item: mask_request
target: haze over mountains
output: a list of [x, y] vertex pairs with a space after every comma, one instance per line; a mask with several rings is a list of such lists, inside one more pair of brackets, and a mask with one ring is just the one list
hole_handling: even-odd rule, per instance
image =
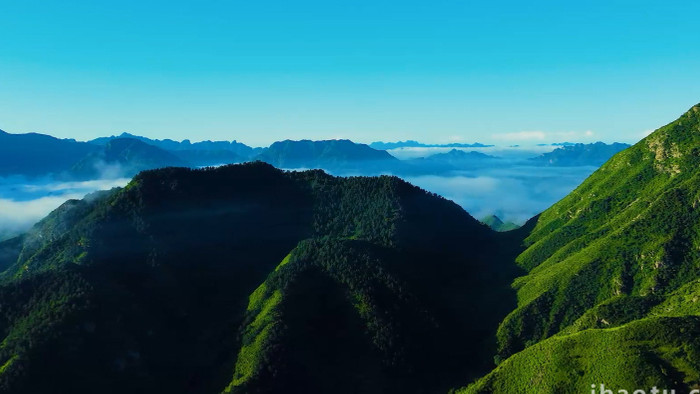
[[400, 148], [408, 148], [406, 147], [414, 148], [418, 147], [427, 148], [476, 148], [489, 147], [494, 145], [487, 145], [476, 142], [472, 144], [464, 143], [435, 144], [426, 144], [411, 140], [405, 140], [407, 141], [389, 142], [383, 142], [379, 141], [369, 144], [370, 147], [380, 150], [388, 150]]
[[[429, 171], [443, 172], [453, 169], [466, 169], [486, 163], [493, 166], [492, 156], [467, 148], [488, 148], [494, 145], [453, 143], [444, 145], [424, 144], [413, 141], [391, 143], [377, 142], [367, 145], [355, 143], [349, 140], [299, 141], [278, 141], [266, 148], [253, 148], [236, 141], [205, 141], [193, 143], [189, 141], [155, 140], [126, 133], [116, 136], [98, 138], [87, 142], [56, 138], [41, 134], [12, 134], [0, 131], [0, 174], [11, 175], [41, 176], [50, 174], [81, 178], [95, 176], [103, 165], [125, 167], [121, 175], [132, 176], [139, 171], [168, 166], [188, 166], [197, 167], [228, 164], [258, 160], [267, 162], [281, 168], [313, 168], [367, 172], [379, 171], [414, 172], [426, 172], [419, 168], [426, 165], [436, 166]], [[584, 166], [599, 165], [613, 154], [629, 145], [617, 144], [608, 145], [600, 142], [595, 144], [578, 144], [558, 148], [549, 154], [533, 158], [533, 163], [543, 163], [556, 166]], [[404, 160], [411, 165], [403, 165], [385, 150], [405, 147], [438, 148], [452, 148], [449, 152], [428, 153], [419, 161]]]
[[398, 160], [385, 151], [373, 149], [366, 145], [353, 143], [349, 140], [337, 140], [315, 141], [306, 140], [298, 141], [285, 140], [273, 143], [270, 147], [262, 151], [255, 159], [266, 162], [280, 168], [322, 168], [336, 170], [374, 171], [394, 168]]
[[700, 214], [700, 104], [631, 147], [616, 154], [571, 193], [515, 231], [497, 232], [480, 223], [456, 204], [394, 177], [334, 177], [321, 171], [285, 172], [261, 162], [202, 169], [170, 168], [141, 172], [124, 187], [67, 202], [22, 236], [0, 243], [0, 393], [70, 392], [277, 393], [289, 392], [318, 393], [445, 393], [452, 389], [469, 393], [588, 393], [593, 383], [623, 389], [660, 387], [685, 392], [700, 387]]
[[[167, 139], [163, 140], [156, 140], [127, 133], [123, 133], [118, 136], [104, 137], [94, 139], [88, 142], [99, 145], [106, 145], [110, 140], [125, 138], [137, 139], [145, 143], [173, 153], [179, 157], [197, 165], [201, 164], [201, 161], [212, 160], [217, 157], [224, 161], [214, 162], [211, 165], [218, 165], [246, 161], [252, 158], [263, 149], [261, 148], [253, 148], [237, 141], [204, 141], [192, 143], [188, 140], [179, 141], [175, 141]], [[205, 157], [196, 157], [200, 155]]]
[[[496, 343], [490, 334], [511, 306], [508, 285], [517, 269], [491, 261], [507, 262], [518, 252], [497, 245], [513, 236], [492, 233], [455, 204], [392, 177], [368, 178], [334, 178], [319, 171], [285, 173], [261, 162], [206, 170], [166, 169], [141, 173], [124, 189], [105, 192], [86, 200], [66, 202], [25, 236], [0, 244], [3, 253], [0, 298], [3, 310], [0, 387], [3, 392], [33, 392], [53, 389], [89, 392], [97, 387], [106, 392], [204, 392], [224, 390], [236, 392], [279, 392], [293, 386], [295, 391], [327, 392], [339, 381], [347, 382], [340, 392], [383, 392], [394, 389], [444, 391], [467, 375], [485, 372]], [[477, 296], [489, 304], [473, 304]]]
[[0, 176], [7, 176], [13, 175], [42, 176], [54, 172], [66, 171], [81, 158], [97, 150], [94, 145], [84, 142], [78, 142], [74, 140], [67, 140], [59, 139], [46, 135], [33, 133], [23, 134], [11, 134], [0, 130]]
[[611, 156], [629, 147], [629, 144], [615, 143], [608, 145], [601, 142], [597, 142], [592, 144], [568, 144], [549, 152], [543, 154], [530, 160], [538, 165], [557, 166], [587, 166], [585, 165], [599, 166], [606, 162]]
[[[396, 144], [422, 150], [420, 157], [396, 159], [392, 154], [401, 150], [384, 151], [347, 140], [308, 141], [279, 141], [266, 148], [253, 148], [236, 141], [205, 141], [193, 143], [189, 141], [155, 140], [126, 133], [115, 136], [99, 138], [86, 142], [59, 139], [42, 134], [11, 134], [2, 132], [0, 138], [0, 240], [24, 230], [60, 204], [60, 197], [76, 198], [76, 190], [93, 191], [105, 186], [125, 185], [128, 179], [143, 170], [173, 166], [182, 166], [195, 168], [259, 160], [287, 169], [319, 168], [336, 175], [369, 175], [394, 174], [408, 179], [426, 189], [450, 197], [479, 218], [494, 214], [506, 220], [521, 224], [527, 219], [563, 197], [596, 168], [589, 165], [562, 166], [563, 159], [545, 169], [529, 170], [535, 161], [503, 155], [493, 147], [482, 144], [450, 144], [450, 146], [470, 146], [466, 148], [450, 148], [411, 141]], [[612, 152], [602, 142], [589, 150], [604, 152], [595, 156], [596, 161]], [[578, 154], [564, 152], [562, 156]], [[580, 158], [575, 163], [586, 164]]]

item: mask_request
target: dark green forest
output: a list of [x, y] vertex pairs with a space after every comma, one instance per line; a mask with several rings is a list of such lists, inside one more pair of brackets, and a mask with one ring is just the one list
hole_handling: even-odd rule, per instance
[[[441, 392], [490, 370], [496, 346], [494, 333], [499, 321], [515, 306], [515, 295], [508, 285], [521, 272], [511, 262], [519, 251], [517, 234], [492, 232], [452, 202], [426, 192], [395, 177], [332, 177], [321, 171], [284, 172], [259, 162], [200, 170], [172, 168], [142, 172], [125, 187], [64, 204], [22, 237], [0, 244], [3, 268], [0, 291], [3, 344], [0, 350], [0, 386], [4, 392], [94, 392], [98, 387], [101, 392], [275, 392], [292, 386], [306, 392], [386, 392], [400, 388], [413, 392]], [[357, 383], [338, 386], [342, 380]]]

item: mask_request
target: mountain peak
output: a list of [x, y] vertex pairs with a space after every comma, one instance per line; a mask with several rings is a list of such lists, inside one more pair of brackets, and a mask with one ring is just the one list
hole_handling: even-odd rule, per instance
[[685, 119], [689, 118], [698, 123], [700, 123], [700, 103], [697, 104], [693, 106], [687, 111], [677, 120], [676, 121], [671, 123], [671, 124], [682, 121]]
[[[552, 369], [546, 374], [573, 387], [585, 387], [592, 378], [614, 380], [631, 364], [636, 371], [662, 370], [663, 365], [680, 365], [686, 357], [666, 354], [663, 349], [686, 346], [696, 352], [700, 345], [692, 339], [698, 337], [676, 327], [697, 325], [696, 301], [700, 296], [697, 268], [697, 245], [700, 217], [698, 208], [700, 189], [697, 179], [700, 174], [700, 105], [695, 105], [674, 121], [658, 129], [637, 144], [616, 154], [572, 192], [539, 216], [535, 227], [525, 239], [526, 250], [515, 260], [527, 273], [516, 280], [518, 305], [499, 326], [499, 357], [501, 366], [469, 388], [468, 392], [512, 392], [513, 382], [521, 382], [523, 388], [535, 380], [549, 392], [560, 392], [553, 381], [531, 366], [546, 359]], [[675, 384], [661, 374], [653, 379], [660, 386]], [[663, 354], [658, 359], [636, 358], [627, 355], [640, 354]], [[605, 355], [611, 343], [623, 357]], [[626, 384], [633, 387], [638, 384], [636, 375], [628, 375]], [[572, 372], [569, 367], [574, 359], [580, 374]], [[685, 392], [698, 381], [685, 380]], [[625, 368], [616, 365], [620, 359], [625, 359]], [[594, 364], [610, 366], [596, 370]], [[692, 374], [699, 375], [695, 366]]]

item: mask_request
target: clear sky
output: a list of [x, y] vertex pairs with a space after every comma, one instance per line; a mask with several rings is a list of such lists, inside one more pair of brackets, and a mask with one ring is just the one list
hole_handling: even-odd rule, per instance
[[650, 130], [669, 122], [700, 100], [700, 2], [696, 1], [382, 1], [62, 1], [0, 1], [0, 129], [14, 133], [34, 131], [83, 140], [125, 131], [155, 138], [234, 139], [259, 147], [280, 139], [349, 138], [360, 142], [413, 139], [435, 143], [456, 141], [509, 143], [600, 140], [634, 142]]

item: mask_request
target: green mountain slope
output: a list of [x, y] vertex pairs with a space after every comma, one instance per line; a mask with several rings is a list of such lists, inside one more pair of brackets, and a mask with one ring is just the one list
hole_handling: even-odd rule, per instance
[[290, 386], [311, 393], [371, 391], [443, 392], [468, 377], [475, 378], [491, 370], [496, 347], [495, 329], [516, 303], [509, 284], [520, 272], [512, 263], [524, 233], [497, 234], [478, 222], [455, 204], [392, 177], [334, 178], [320, 171], [283, 172], [261, 162], [203, 170], [172, 168], [142, 172], [126, 187], [65, 203], [21, 238], [0, 243], [0, 299], [0, 392], [121, 392], [287, 392]]
[[496, 231], [502, 232], [509, 231], [519, 228], [520, 226], [514, 223], [509, 221], [504, 223], [498, 216], [494, 215], [489, 215], [484, 218], [480, 221], [492, 229]]
[[697, 209], [700, 200], [700, 106], [695, 106], [676, 121], [659, 129], [632, 147], [615, 155], [571, 194], [541, 214], [533, 231], [526, 239], [527, 248], [516, 260], [527, 273], [513, 283], [518, 295], [518, 307], [505, 318], [498, 329], [500, 366], [476, 384], [469, 387], [468, 392], [582, 392], [594, 384], [618, 385], [621, 389], [640, 388], [648, 383], [686, 390], [700, 383], [700, 344], [697, 339], [697, 280], [700, 267], [700, 216]]
[[613, 157], [572, 193], [518, 229], [498, 234], [474, 219], [455, 204], [391, 176], [336, 178], [321, 171], [285, 172], [260, 162], [209, 169], [167, 168], [142, 172], [125, 187], [66, 202], [24, 235], [0, 243], [0, 393], [73, 392], [273, 393], [286, 392], [323, 393], [438, 393], [466, 384], [461, 393], [583, 393], [600, 384], [613, 391], [658, 388], [688, 392], [700, 385], [700, 105]]

